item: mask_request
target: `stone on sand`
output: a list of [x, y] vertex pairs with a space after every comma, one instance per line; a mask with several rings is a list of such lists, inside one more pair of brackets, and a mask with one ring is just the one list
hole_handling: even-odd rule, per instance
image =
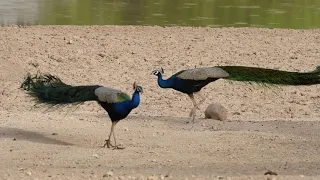
[[217, 120], [221, 120], [222, 121], [227, 119], [227, 111], [225, 107], [220, 104], [216, 103], [213, 103], [211, 104], [206, 108], [205, 113], [205, 118], [209, 118]]

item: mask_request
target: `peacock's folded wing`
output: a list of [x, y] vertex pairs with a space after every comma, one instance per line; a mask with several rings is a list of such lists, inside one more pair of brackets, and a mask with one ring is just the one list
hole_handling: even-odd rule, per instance
[[96, 89], [94, 93], [98, 98], [99, 101], [109, 103], [114, 103], [126, 101], [131, 99], [128, 94], [125, 93], [115, 89], [107, 87], [100, 87]]
[[185, 70], [183, 70], [173, 75], [181, 79], [190, 80], [205, 80], [211, 78], [225, 78], [229, 76], [229, 74], [224, 70], [220, 68], [216, 67], [205, 67], [203, 68], [197, 68]]

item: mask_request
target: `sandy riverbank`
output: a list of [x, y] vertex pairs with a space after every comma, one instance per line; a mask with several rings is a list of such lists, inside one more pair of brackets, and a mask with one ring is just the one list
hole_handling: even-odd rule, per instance
[[[2, 158], [0, 162], [0, 179], [66, 179], [141, 178], [188, 179], [225, 179], [267, 179], [263, 175], [268, 169], [279, 173], [278, 179], [319, 179], [320, 165], [320, 86], [268, 88], [239, 83], [231, 83], [224, 80], [220, 80], [205, 87], [202, 92], [208, 97], [197, 116], [196, 125], [185, 124], [192, 103], [187, 96], [172, 90], [161, 89], [157, 86], [155, 77], [150, 74], [153, 69], [164, 67], [166, 77], [179, 70], [196, 66], [235, 65], [256, 66], [295, 71], [310, 71], [320, 64], [320, 30], [290, 30], [280, 29], [236, 28], [143, 27], [127, 26], [40, 26], [14, 27], [0, 27], [0, 77], [2, 84], [0, 93], [0, 143]], [[117, 125], [117, 137], [127, 149], [119, 151], [100, 148], [109, 133], [110, 121], [104, 111], [95, 103], [86, 103], [77, 109], [73, 107], [46, 111], [42, 108], [33, 107], [34, 103], [18, 88], [26, 72], [34, 73], [38, 70], [57, 75], [67, 83], [80, 85], [97, 84], [113, 87], [131, 93], [134, 80], [144, 88], [141, 105], [131, 113], [129, 117]], [[210, 102], [219, 102], [228, 109], [228, 122], [221, 122], [204, 119], [204, 110]], [[109, 171], [113, 172], [112, 177], [106, 177]]]

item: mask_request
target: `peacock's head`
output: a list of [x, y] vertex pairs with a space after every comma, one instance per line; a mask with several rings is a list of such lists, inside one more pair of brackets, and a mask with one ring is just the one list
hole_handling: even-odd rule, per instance
[[154, 70], [153, 69], [152, 74], [158, 76], [164, 74], [164, 71], [162, 67], [161, 66], [161, 70]]
[[143, 93], [143, 88], [142, 87], [137, 85], [136, 82], [134, 82], [133, 87], [134, 90], [140, 93]]

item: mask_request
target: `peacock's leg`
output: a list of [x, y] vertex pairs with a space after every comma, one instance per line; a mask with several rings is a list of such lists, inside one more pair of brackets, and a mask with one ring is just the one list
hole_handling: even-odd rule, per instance
[[194, 106], [191, 110], [189, 114], [189, 117], [192, 117], [192, 121], [194, 124], [194, 121], [196, 113], [196, 109], [198, 108], [197, 105], [196, 100], [195, 102], [194, 94], [188, 94], [188, 95], [192, 101], [193, 102], [193, 106]]
[[[110, 133], [108, 138], [103, 146], [103, 147], [107, 146], [108, 148], [113, 147], [118, 149], [122, 149], [116, 145], [116, 141], [115, 132], [114, 130], [115, 126], [119, 121], [113, 121], [111, 127]], [[111, 142], [111, 136], [113, 135], [115, 143], [115, 145], [112, 145]]]
[[117, 147], [116, 143], [115, 132], [113, 130], [114, 143], [115, 144], [114, 147]]
[[[113, 131], [114, 143], [115, 143], [114, 148], [117, 149], [124, 149], [124, 147], [117, 146], [116, 144], [115, 131]], [[117, 120], [116, 124], [118, 122]]]
[[110, 139], [113, 133], [114, 129], [114, 127], [116, 123], [112, 122], [110, 133], [108, 139], [106, 140], [104, 145], [103, 146], [103, 147], [107, 146], [109, 148], [114, 146], [111, 144], [111, 139]]
[[194, 94], [197, 94], [201, 99], [197, 105], [198, 108], [202, 103], [204, 103], [206, 99], [205, 96], [202, 95], [200, 91]]

